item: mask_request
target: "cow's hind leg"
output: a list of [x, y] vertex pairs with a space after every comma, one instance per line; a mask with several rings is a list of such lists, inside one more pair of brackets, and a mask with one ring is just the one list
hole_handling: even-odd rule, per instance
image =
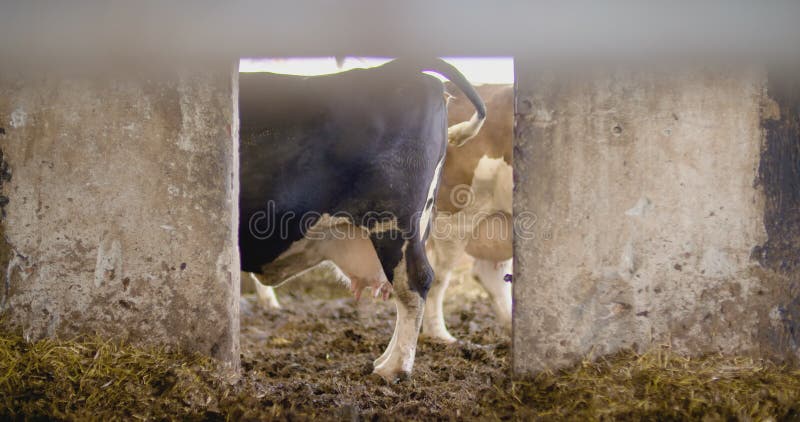
[[265, 309], [280, 309], [281, 307], [277, 299], [274, 288], [308, 271], [324, 262], [325, 256], [317, 250], [319, 245], [325, 243], [317, 240], [302, 239], [294, 244], [283, 254], [274, 261], [262, 266], [260, 274], [250, 273], [255, 285], [259, 305]]
[[433, 278], [433, 272], [425, 255], [422, 242], [418, 239], [413, 239], [406, 242], [406, 247], [402, 257], [393, 268], [392, 274], [393, 290], [397, 312], [394, 334], [384, 354], [374, 362], [374, 372], [390, 382], [411, 373], [413, 366], [418, 338], [424, 311], [425, 296]]
[[429, 256], [436, 276], [426, 299], [422, 331], [423, 335], [434, 340], [449, 343], [456, 341], [447, 329], [444, 318], [443, 305], [445, 294], [449, 284], [452, 272], [458, 259], [464, 254], [465, 242], [456, 236], [452, 238], [428, 238]]
[[254, 283], [259, 305], [264, 309], [281, 309], [280, 303], [278, 301], [274, 288], [261, 282], [258, 275], [253, 273], [249, 273]]
[[423, 334], [430, 339], [446, 343], [451, 343], [457, 340], [449, 332], [444, 321], [443, 307], [444, 297], [450, 281], [452, 270], [441, 270], [437, 268], [436, 272], [436, 276], [426, 301], [423, 324]]

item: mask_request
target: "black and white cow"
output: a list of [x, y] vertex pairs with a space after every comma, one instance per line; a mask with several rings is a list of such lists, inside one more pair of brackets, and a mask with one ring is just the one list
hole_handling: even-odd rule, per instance
[[260, 282], [275, 285], [308, 268], [316, 260], [334, 259], [325, 254], [337, 254], [336, 242], [344, 232], [357, 228], [356, 239], [369, 239], [384, 274], [369, 270], [364, 284], [377, 284], [378, 292], [385, 294], [386, 281], [391, 283], [398, 311], [394, 333], [385, 353], [374, 362], [374, 372], [390, 381], [412, 370], [426, 296], [434, 276], [423, 247], [444, 159], [447, 139], [447, 114], [441, 81], [421, 72], [428, 70], [443, 75], [458, 86], [478, 110], [468, 125], [479, 126], [485, 117], [485, 106], [476, 91], [454, 67], [439, 59], [421, 60], [399, 59], [376, 68], [354, 70], [333, 75], [306, 77], [258, 73], [240, 75], [240, 216], [239, 241], [242, 271], [258, 274]]

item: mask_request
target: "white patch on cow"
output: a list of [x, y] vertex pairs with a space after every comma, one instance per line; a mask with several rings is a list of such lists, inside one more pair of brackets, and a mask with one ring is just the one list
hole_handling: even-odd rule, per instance
[[484, 154], [479, 161], [475, 169], [473, 179], [473, 184], [480, 181], [491, 180], [493, 181], [501, 165], [506, 164], [502, 158], [491, 158], [485, 155]]
[[10, 125], [14, 128], [20, 128], [25, 126], [27, 118], [26, 112], [22, 108], [18, 108], [11, 113], [11, 118]]
[[427, 194], [425, 206], [420, 217], [419, 225], [420, 229], [420, 235], [423, 236], [427, 231], [433, 209], [434, 197], [440, 178], [439, 176], [444, 162], [444, 156], [442, 156], [435, 169], [432, 180], [431, 180]]
[[381, 233], [389, 231], [394, 231], [398, 230], [398, 224], [396, 218], [392, 218], [391, 220], [386, 221], [382, 221], [375, 224], [369, 232], [372, 233]]
[[475, 170], [472, 182], [472, 188], [475, 199], [475, 205], [489, 213], [496, 211], [502, 211], [512, 215], [513, 187], [513, 172], [512, 167], [505, 162], [502, 158], [490, 158], [484, 155], [480, 160]]
[[309, 230], [327, 228], [335, 226], [341, 224], [350, 224], [350, 220], [346, 217], [332, 216], [325, 212]]

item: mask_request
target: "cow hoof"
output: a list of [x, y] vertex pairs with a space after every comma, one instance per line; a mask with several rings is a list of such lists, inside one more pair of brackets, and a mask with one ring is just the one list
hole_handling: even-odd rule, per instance
[[423, 333], [424, 336], [430, 341], [439, 343], [450, 344], [454, 343], [458, 340], [449, 333], [445, 331], [446, 332], [440, 333]]
[[373, 374], [380, 376], [383, 380], [390, 384], [396, 383], [400, 381], [408, 380], [410, 377], [410, 372], [397, 369], [389, 368], [385, 365], [373, 368]]
[[255, 280], [257, 297], [260, 307], [265, 310], [277, 310], [281, 309], [281, 305], [278, 301], [274, 288], [270, 286], [266, 286], [261, 284], [256, 278]]
[[278, 299], [268, 300], [261, 300], [259, 297], [259, 305], [262, 309], [267, 311], [272, 310], [281, 310], [282, 308], [281, 304], [276, 300]]

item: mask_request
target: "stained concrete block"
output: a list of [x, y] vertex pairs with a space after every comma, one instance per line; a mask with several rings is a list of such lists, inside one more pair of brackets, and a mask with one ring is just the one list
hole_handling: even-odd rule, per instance
[[760, 69], [726, 72], [697, 68], [671, 72], [606, 70], [576, 74], [549, 73], [522, 59], [517, 64], [514, 214], [532, 223], [532, 230], [518, 230], [515, 244], [513, 339], [514, 370], [521, 374], [559, 367], [626, 348], [641, 350], [668, 343], [676, 352], [745, 354], [791, 360], [799, 356], [800, 276], [800, 189], [797, 90], [778, 101], [766, 72]]
[[11, 178], [3, 177], [2, 194], [8, 200], [3, 209], [3, 282], [0, 291], [0, 311], [3, 324], [20, 327], [28, 339], [91, 333], [141, 344], [162, 344], [213, 355], [237, 367], [239, 358], [238, 327], [239, 263], [236, 237], [238, 189], [238, 75], [234, 64], [227, 63], [195, 69], [133, 71], [102, 75], [0, 74], [0, 148]]

